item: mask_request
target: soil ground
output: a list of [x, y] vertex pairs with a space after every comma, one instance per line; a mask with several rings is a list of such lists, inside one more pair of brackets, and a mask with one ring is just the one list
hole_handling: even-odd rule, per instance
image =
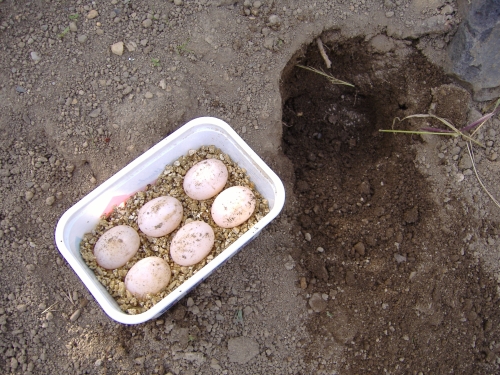
[[[471, 162], [464, 139], [380, 133], [379, 129], [390, 129], [395, 118], [429, 111], [460, 125], [480, 117], [491, 103], [478, 103], [446, 73], [446, 48], [461, 18], [454, 1], [419, 1], [210, 1], [5, 1], [0, 1], [0, 286], [0, 368], [3, 373], [28, 374], [439, 374], [496, 374], [500, 365], [499, 252], [500, 211], [477, 182], [474, 166], [494, 196], [499, 196], [497, 131], [500, 121], [495, 118], [476, 135], [485, 148], [474, 147], [475, 166]], [[211, 115], [227, 121], [285, 182], [286, 202], [282, 213], [235, 257], [158, 319], [136, 326], [123, 326], [107, 317], [55, 247], [53, 233], [58, 220], [68, 208], [139, 155], [192, 118]], [[295, 65], [316, 67], [356, 86], [333, 85], [324, 77]], [[425, 118], [393, 123], [396, 128], [415, 129], [425, 125]], [[320, 36], [332, 66], [328, 69], [315, 41]], [[126, 45], [121, 56], [112, 52], [110, 46], [120, 41]]]

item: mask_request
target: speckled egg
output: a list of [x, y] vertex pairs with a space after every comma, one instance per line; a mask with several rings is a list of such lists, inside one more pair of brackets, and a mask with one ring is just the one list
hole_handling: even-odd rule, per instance
[[115, 269], [124, 265], [135, 255], [139, 248], [140, 244], [140, 238], [137, 232], [132, 227], [125, 225], [120, 225], [110, 229], [101, 235], [94, 247], [94, 253], [98, 265], [106, 269]]
[[225, 228], [233, 228], [243, 223], [250, 218], [255, 209], [256, 201], [254, 194], [249, 188], [242, 186], [234, 186], [225, 190], [217, 196], [212, 205], [211, 214], [214, 221], [218, 226]]
[[209, 254], [214, 244], [215, 238], [214, 231], [210, 225], [202, 221], [192, 221], [180, 228], [172, 240], [170, 247], [170, 254], [173, 261], [182, 266], [190, 266], [199, 262]]
[[128, 272], [125, 278], [125, 288], [136, 297], [142, 299], [148, 294], [152, 295], [158, 293], [169, 284], [171, 277], [171, 271], [170, 267], [166, 261], [159, 257], [147, 257], [137, 262]]
[[138, 225], [141, 231], [148, 236], [153, 237], [159, 237], [167, 235], [176, 229], [182, 221], [183, 213], [183, 208], [181, 202], [176, 198], [169, 196], [161, 196], [148, 202], [139, 210], [138, 217]]
[[205, 200], [211, 198], [220, 192], [224, 187], [228, 178], [228, 172], [226, 166], [222, 161], [215, 159], [206, 159], [192, 166], [185, 175], [183, 185], [185, 193], [191, 198], [197, 200]]

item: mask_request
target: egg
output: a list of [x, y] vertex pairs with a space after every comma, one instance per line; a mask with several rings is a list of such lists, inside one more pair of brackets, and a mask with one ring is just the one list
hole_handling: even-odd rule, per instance
[[243, 223], [250, 218], [255, 209], [256, 201], [254, 194], [249, 188], [242, 186], [234, 186], [225, 190], [217, 196], [212, 205], [211, 210], [211, 214], [214, 221], [218, 226], [225, 228], [233, 228]]
[[185, 193], [191, 198], [197, 200], [205, 200], [211, 198], [219, 193], [224, 187], [228, 178], [228, 172], [226, 166], [222, 161], [215, 159], [206, 159], [192, 166], [185, 175], [183, 185]]
[[202, 221], [192, 221], [180, 228], [178, 232], [174, 236], [171, 242], [170, 249], [170, 254], [173, 261], [182, 266], [190, 266], [199, 262], [209, 254], [214, 244], [215, 238], [214, 231], [210, 225]]
[[146, 203], [138, 212], [138, 226], [141, 231], [148, 236], [153, 237], [159, 237], [167, 235], [176, 229], [182, 221], [183, 215], [183, 208], [181, 202], [176, 198], [169, 196], [161, 196]]
[[169, 264], [163, 259], [159, 257], [147, 257], [137, 262], [128, 272], [124, 281], [126, 290], [127, 290], [136, 297], [142, 299], [148, 294], [152, 295], [158, 293], [169, 284], [171, 277], [171, 270]]
[[125, 225], [120, 225], [110, 229], [101, 235], [94, 247], [94, 253], [98, 265], [106, 269], [116, 269], [126, 264], [138, 251], [140, 244], [140, 238], [137, 232], [132, 227]]

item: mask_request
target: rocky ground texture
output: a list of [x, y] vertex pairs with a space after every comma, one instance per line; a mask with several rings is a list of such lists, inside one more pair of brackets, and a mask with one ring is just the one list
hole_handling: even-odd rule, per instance
[[[499, 84], [493, 73], [485, 78], [469, 68], [468, 55], [488, 59], [490, 49], [483, 43], [465, 57], [459, 51], [473, 39], [472, 29], [495, 36], [499, 29], [491, 18], [480, 18], [480, 6], [468, 17], [468, 1], [424, 0], [285, 0], [184, 0], [26, 1], [0, 0], [0, 372], [20, 374], [441, 374], [495, 374], [500, 366], [499, 294], [500, 270], [500, 211], [477, 181], [476, 169], [493, 196], [500, 197], [498, 132], [500, 121], [492, 118], [475, 136], [485, 147], [474, 146], [474, 164], [463, 138], [383, 134], [378, 129], [390, 129], [396, 117], [432, 112], [462, 126], [491, 110]], [[284, 181], [287, 197], [284, 210], [253, 242], [160, 318], [137, 326], [123, 326], [107, 317], [56, 248], [53, 235], [58, 220], [68, 208], [131, 161], [191, 119], [201, 116], [213, 116], [226, 120]], [[331, 85], [323, 76], [298, 68], [296, 64], [316, 67], [356, 86]], [[426, 119], [415, 119], [394, 125], [406, 129], [424, 126]], [[318, 46], [318, 36], [332, 65], [328, 68]]]

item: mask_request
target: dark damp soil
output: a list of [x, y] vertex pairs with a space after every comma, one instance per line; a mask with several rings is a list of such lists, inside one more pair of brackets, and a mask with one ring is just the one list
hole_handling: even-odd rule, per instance
[[[292, 254], [301, 277], [299, 283], [308, 298], [312, 317], [308, 328], [314, 339], [306, 345], [309, 360], [318, 364], [318, 371], [338, 368], [336, 352], [343, 351], [346, 357], [341, 374], [445, 374], [483, 374], [496, 372], [495, 357], [498, 350], [500, 317], [496, 308], [499, 302], [495, 292], [495, 283], [483, 274], [478, 263], [466, 254], [463, 237], [467, 227], [474, 224], [457, 217], [444, 216], [432, 198], [432, 186], [415, 166], [415, 148], [419, 146], [419, 138], [380, 133], [378, 129], [391, 127], [394, 118], [416, 113], [426, 113], [432, 100], [431, 89], [449, 82], [440, 70], [432, 66], [410, 44], [402, 44], [384, 55], [374, 54], [362, 39], [341, 43], [331, 41], [326, 45], [332, 64], [331, 70], [324, 69], [324, 63], [315, 45], [295, 57], [284, 71], [282, 79], [283, 111], [283, 150], [294, 166], [295, 179], [294, 192], [298, 202], [294, 212], [297, 237]], [[332, 72], [335, 77], [354, 84], [356, 88], [331, 84], [321, 75], [296, 67], [296, 63]]]

